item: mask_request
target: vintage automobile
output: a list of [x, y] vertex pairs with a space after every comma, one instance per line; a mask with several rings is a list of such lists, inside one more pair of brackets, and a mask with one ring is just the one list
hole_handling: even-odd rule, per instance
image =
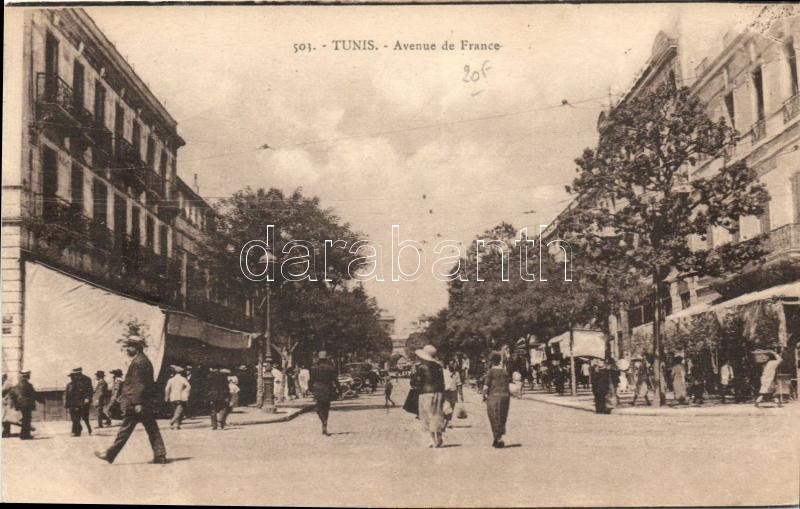
[[337, 378], [337, 383], [338, 395], [340, 399], [351, 398], [358, 397], [358, 391], [359, 387], [356, 386], [353, 377], [348, 373], [342, 373]]

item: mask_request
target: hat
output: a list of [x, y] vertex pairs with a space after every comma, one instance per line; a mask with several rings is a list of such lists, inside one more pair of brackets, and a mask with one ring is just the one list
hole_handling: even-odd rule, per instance
[[122, 370], [120, 369], [114, 369], [109, 372], [113, 375], [122, 376], [123, 374]]
[[71, 370], [71, 372], [67, 375], [70, 376], [82, 374], [82, 368], [78, 367]]
[[94, 374], [97, 376], [103, 377], [105, 376], [105, 372], [101, 370], [99, 370]]
[[171, 366], [171, 367], [175, 373], [180, 373], [184, 372], [184, 368], [183, 368], [179, 366]]
[[227, 368], [224, 368], [220, 370], [221, 375], [222, 374], [231, 374], [231, 370]]
[[421, 349], [416, 350], [415, 353], [421, 359], [434, 362], [438, 362], [436, 358], [437, 352], [436, 348], [432, 345], [428, 344], [430, 345], [426, 345]]
[[143, 348], [147, 346], [144, 339], [137, 335], [131, 335], [126, 338], [122, 339], [121, 343], [122, 342], [124, 346], [134, 345], [135, 346], [140, 346]]
[[21, 371], [20, 373], [20, 376], [25, 377], [30, 377], [31, 373], [31, 371], [29, 370], [25, 371]]
[[322, 360], [323, 359], [327, 359], [328, 357], [327, 352], [325, 351], [321, 351], [319, 352], [318, 353], [318, 359]]

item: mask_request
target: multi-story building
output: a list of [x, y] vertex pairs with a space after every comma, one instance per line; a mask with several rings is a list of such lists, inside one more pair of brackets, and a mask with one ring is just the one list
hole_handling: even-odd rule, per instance
[[[741, 217], [739, 233], [730, 234], [724, 228], [711, 228], [703, 241], [700, 237], [689, 239], [693, 249], [717, 248], [726, 243], [743, 241], [765, 233], [769, 251], [765, 265], [743, 274], [731, 274], [723, 278], [682, 278], [680, 274], [674, 273], [662, 298], [667, 317], [687, 316], [708, 310], [712, 304], [749, 293], [754, 298], [786, 301], [781, 333], [797, 341], [800, 314], [797, 306], [792, 304], [797, 296], [800, 276], [800, 137], [800, 97], [798, 85], [797, 42], [800, 38], [800, 21], [797, 17], [777, 20], [765, 31], [746, 30], [738, 34], [729, 33], [724, 36], [722, 52], [703, 59], [694, 69], [686, 70], [688, 60], [681, 50], [679, 37], [659, 33], [654, 43], [651, 57], [616, 106], [668, 80], [689, 86], [692, 94], [704, 103], [711, 118], [724, 119], [742, 134], [734, 149], [725, 151], [715, 158], [707, 157], [688, 170], [689, 178], [708, 177], [720, 169], [723, 163], [732, 164], [741, 160], [754, 169], [770, 194], [765, 213], [759, 217]], [[611, 354], [618, 358], [649, 351], [654, 313], [652, 299], [622, 310], [611, 319]], [[544, 234], [546, 239], [555, 234], [558, 223], [557, 217]], [[598, 121], [598, 129], [602, 134], [606, 116], [603, 112]], [[797, 283], [789, 289], [784, 283]], [[770, 269], [776, 276], [766, 275]], [[749, 296], [736, 301], [747, 301]]]
[[[3, 199], [2, 221], [3, 371], [13, 377], [22, 369], [34, 369], [33, 379], [44, 390], [62, 390], [67, 372], [75, 365], [107, 371], [122, 364], [115, 342], [119, 320], [148, 316], [147, 308], [158, 309], [149, 323], [153, 355], [157, 361], [213, 362], [208, 353], [233, 347], [245, 351], [250, 338], [240, 331], [250, 330], [250, 303], [243, 289], [215, 285], [215, 277], [201, 267], [201, 254], [214, 225], [214, 210], [177, 175], [177, 152], [185, 143], [177, 131], [177, 122], [83, 9], [41, 9], [24, 11], [24, 27], [14, 44], [7, 44], [8, 86], [20, 93], [7, 102], [16, 106], [4, 112]], [[61, 282], [68, 291], [72, 283], [76, 292], [55, 290]]]

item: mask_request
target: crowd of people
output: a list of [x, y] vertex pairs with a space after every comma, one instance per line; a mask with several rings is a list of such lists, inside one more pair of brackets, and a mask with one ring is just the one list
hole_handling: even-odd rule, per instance
[[[686, 359], [680, 355], [671, 356], [663, 365], [659, 380], [661, 388], [661, 403], [675, 406], [706, 403], [709, 394], [716, 394], [722, 403], [733, 402], [740, 403], [755, 400], [756, 407], [776, 393], [776, 375], [782, 359], [780, 348], [773, 350], [756, 351], [761, 361], [746, 363], [723, 360], [720, 367], [712, 369], [700, 359]], [[575, 360], [575, 388], [592, 389], [598, 413], [607, 413], [619, 404], [619, 394], [632, 394], [631, 405], [652, 405], [651, 397], [654, 393], [656, 375], [652, 355], [617, 361], [613, 359], [579, 358]], [[552, 360], [531, 365], [523, 356], [510, 356], [504, 364], [507, 374], [511, 379], [510, 391], [512, 396], [520, 397], [525, 387], [531, 390], [537, 389], [561, 395], [572, 388], [572, 367], [568, 359]], [[488, 368], [475, 374], [479, 388], [484, 382]], [[668, 403], [666, 396], [672, 394], [672, 401]]]

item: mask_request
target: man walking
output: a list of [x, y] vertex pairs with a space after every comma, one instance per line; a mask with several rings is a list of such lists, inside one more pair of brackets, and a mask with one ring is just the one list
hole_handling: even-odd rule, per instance
[[69, 375], [70, 381], [67, 385], [65, 390], [64, 401], [65, 407], [68, 411], [72, 423], [71, 434], [74, 437], [81, 437], [82, 429], [81, 421], [83, 420], [86, 426], [87, 431], [91, 436], [92, 432], [91, 425], [89, 421], [89, 410], [92, 400], [92, 392], [91, 379], [87, 384], [85, 379], [89, 379], [82, 374], [82, 370], [80, 367], [72, 370]]
[[123, 416], [123, 422], [116, 438], [111, 447], [106, 452], [94, 452], [97, 457], [110, 463], [114, 461], [132, 434], [137, 424], [141, 422], [146, 430], [154, 455], [153, 463], [160, 464], [167, 464], [166, 451], [153, 411], [153, 397], [155, 393], [154, 372], [152, 364], [143, 352], [146, 345], [144, 340], [138, 336], [132, 335], [123, 341], [127, 355], [132, 359], [126, 374], [120, 397]]
[[310, 371], [310, 385], [316, 401], [316, 410], [322, 425], [322, 435], [329, 436], [327, 425], [331, 401], [336, 399], [337, 374], [336, 370], [328, 358], [325, 351], [318, 352], [318, 364]]
[[97, 416], [97, 428], [103, 428], [104, 421], [106, 426], [111, 426], [111, 421], [105, 410], [108, 404], [110, 397], [110, 391], [104, 377], [105, 377], [105, 371], [98, 371], [95, 373], [97, 380], [97, 384], [95, 387], [92, 399], [92, 403], [96, 410]]
[[226, 422], [228, 404], [230, 396], [228, 385], [227, 376], [223, 374], [216, 368], [211, 368], [209, 372], [207, 384], [207, 393], [210, 416], [211, 418], [212, 430], [218, 430], [218, 425], [224, 430]]
[[35, 408], [37, 402], [44, 403], [43, 398], [38, 395], [30, 381], [31, 371], [22, 371], [20, 374], [20, 380], [18, 384], [11, 389], [9, 396], [13, 405], [21, 413], [20, 422], [21, 430], [19, 439], [26, 440], [34, 439], [31, 434], [32, 428], [32, 412]]
[[170, 422], [170, 428], [177, 427], [180, 431], [185, 408], [190, 392], [190, 387], [189, 383], [183, 375], [184, 369], [179, 366], [171, 366], [173, 371], [173, 375], [168, 381], [165, 388], [165, 401], [173, 406], [173, 416]]
[[119, 400], [123, 383], [123, 372], [119, 369], [114, 369], [110, 372], [112, 375], [112, 384], [109, 399], [105, 413], [109, 418], [109, 423], [112, 418], [117, 419], [121, 417], [120, 404]]

